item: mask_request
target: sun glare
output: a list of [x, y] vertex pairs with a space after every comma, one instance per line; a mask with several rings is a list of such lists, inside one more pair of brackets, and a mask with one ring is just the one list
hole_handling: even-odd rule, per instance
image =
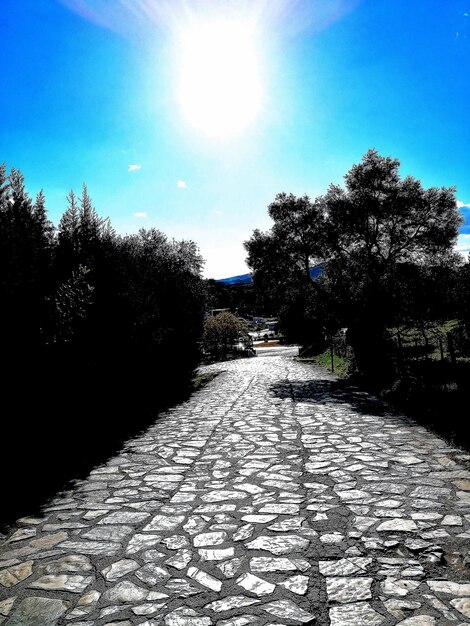
[[183, 115], [191, 125], [211, 137], [224, 138], [237, 134], [249, 126], [261, 109], [261, 92], [260, 75], [253, 31], [247, 26], [241, 23], [221, 20], [209, 20], [194, 24], [180, 33], [180, 67], [178, 96]]

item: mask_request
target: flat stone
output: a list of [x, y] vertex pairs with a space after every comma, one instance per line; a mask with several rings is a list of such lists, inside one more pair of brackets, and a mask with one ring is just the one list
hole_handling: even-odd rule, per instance
[[12, 534], [7, 541], [9, 543], [20, 541], [34, 537], [37, 533], [37, 528], [23, 528], [19, 529]]
[[144, 527], [143, 531], [169, 531], [174, 530], [181, 525], [186, 516], [182, 515], [167, 516], [158, 514], [153, 518], [151, 522]]
[[139, 554], [139, 558], [144, 562], [146, 563], [151, 562], [155, 562], [167, 556], [166, 554], [157, 550], [145, 550]]
[[29, 542], [29, 546], [36, 551], [49, 549], [63, 542], [67, 539], [67, 534], [64, 532], [57, 532], [59, 533], [49, 534]]
[[289, 578], [282, 582], [278, 583], [281, 586], [298, 595], [305, 595], [308, 589], [309, 577], [302, 575], [297, 575]]
[[154, 547], [156, 545], [160, 542], [162, 538], [161, 535], [139, 534], [135, 534], [130, 540], [127, 546], [126, 553], [129, 554], [134, 554], [142, 550]]
[[202, 560], [207, 561], [220, 561], [234, 556], [234, 548], [232, 547], [222, 549], [199, 549], [198, 552]]
[[334, 561], [319, 561], [319, 570], [322, 575], [327, 576], [348, 576], [354, 574], [360, 573], [364, 574], [372, 562], [372, 558], [362, 557], [348, 557], [350, 558], [345, 558]]
[[321, 535], [320, 537], [320, 541], [325, 544], [336, 544], [341, 543], [344, 539], [344, 535], [338, 532], [334, 532], [332, 533], [326, 533]]
[[238, 500], [245, 499], [248, 495], [245, 493], [240, 493], [240, 491], [224, 490], [214, 490], [204, 494], [200, 498], [205, 502], [210, 503], [223, 502], [229, 500]]
[[199, 594], [202, 590], [194, 585], [190, 584], [186, 579], [176, 578], [171, 578], [166, 584], [164, 588], [178, 597], [182, 597], [184, 598]]
[[300, 529], [302, 525], [305, 520], [305, 517], [295, 517], [293, 518], [284, 519], [269, 526], [268, 527], [269, 530], [277, 532], [283, 532], [292, 530], [296, 530]]
[[217, 567], [223, 573], [226, 578], [232, 578], [238, 571], [241, 565], [242, 561], [240, 558], [234, 558], [227, 561], [218, 564]]
[[38, 564], [37, 569], [38, 574], [80, 573], [92, 572], [94, 569], [90, 561], [90, 559], [82, 555], [68, 555], [59, 559], [43, 564]]
[[108, 581], [113, 582], [126, 575], [134, 571], [139, 568], [139, 564], [135, 561], [130, 559], [123, 559], [114, 563], [106, 568], [102, 570], [102, 574]]
[[11, 567], [7, 569], [0, 571], [0, 584], [4, 587], [11, 587], [28, 578], [32, 573], [32, 569], [33, 561], [28, 561]]
[[17, 597], [18, 596], [14, 596], [1, 601], [0, 602], [0, 616], [8, 616], [10, 612]]
[[427, 581], [428, 585], [433, 592], [447, 594], [455, 596], [470, 596], [470, 583], [459, 583], [448, 581]]
[[264, 604], [261, 608], [265, 611], [282, 619], [288, 619], [304, 623], [309, 623], [315, 620], [315, 616], [298, 606], [292, 601], [287, 599], [283, 599]]
[[166, 605], [166, 602], [153, 602], [149, 603], [145, 603], [131, 608], [132, 612], [136, 615], [154, 615], [161, 610], [160, 609]]
[[232, 540], [235, 541], [241, 541], [247, 539], [251, 537], [254, 531], [254, 527], [253, 524], [246, 524], [242, 526], [232, 535]]
[[268, 514], [270, 515], [265, 514], [261, 515], [253, 514], [249, 514], [242, 516], [241, 520], [251, 523], [260, 524], [264, 524], [274, 520], [279, 516], [275, 514]]
[[330, 626], [378, 626], [386, 619], [378, 613], [366, 602], [359, 602], [330, 608], [329, 614], [330, 620]]
[[275, 585], [256, 576], [249, 573], [245, 573], [236, 580], [237, 584], [241, 586], [248, 591], [253, 593], [258, 596], [267, 595], [272, 593], [275, 589]]
[[399, 455], [395, 457], [394, 461], [401, 464], [406, 465], [411, 465], [420, 464], [424, 462], [423, 460], [419, 458], [412, 455]]
[[140, 587], [129, 581], [121, 581], [113, 587], [109, 589], [103, 594], [103, 598], [111, 602], [123, 603], [132, 602], [140, 602], [146, 600], [149, 594], [147, 590]]
[[200, 516], [190, 516], [187, 521], [183, 526], [183, 528], [187, 533], [191, 535], [199, 533], [204, 530], [207, 525], [207, 521]]
[[279, 537], [261, 536], [250, 542], [245, 543], [245, 545], [248, 549], [268, 551], [276, 555], [290, 554], [294, 552], [304, 551], [308, 546], [310, 542], [308, 539], [295, 535], [284, 535]]
[[109, 513], [109, 509], [101, 509], [96, 510], [91, 510], [86, 512], [83, 516], [84, 519], [89, 520], [93, 520], [106, 514]]
[[223, 620], [217, 622], [217, 626], [245, 626], [248, 624], [255, 622], [258, 618], [252, 615], [242, 615], [240, 616]]
[[110, 526], [97, 526], [82, 534], [82, 538], [100, 541], [121, 542], [129, 536], [134, 530], [132, 527], [124, 525], [114, 526], [108, 525]]
[[391, 595], [396, 596], [403, 597], [407, 596], [409, 592], [415, 590], [420, 584], [420, 582], [412, 580], [402, 579], [387, 578], [381, 585], [382, 592], [387, 595]]
[[161, 543], [165, 545], [168, 549], [175, 550], [188, 546], [189, 542], [187, 538], [183, 535], [174, 535], [169, 537], [168, 537], [161, 540]]
[[154, 563], [149, 563], [135, 572], [135, 576], [144, 582], [148, 584], [153, 586], [159, 583], [165, 582], [170, 577], [170, 573], [164, 568]]
[[192, 609], [185, 607], [180, 607], [169, 613], [164, 618], [165, 626], [209, 626], [212, 624], [212, 620], [208, 617], [202, 616]]
[[180, 570], [185, 568], [191, 560], [193, 556], [191, 550], [187, 549], [179, 549], [175, 555], [165, 560], [165, 563], [176, 569]]
[[196, 535], [193, 539], [193, 543], [195, 547], [201, 547], [208, 546], [219, 545], [223, 543], [227, 540], [227, 533], [223, 531], [217, 532], [209, 532], [203, 533]]
[[263, 506], [259, 511], [261, 514], [266, 513], [280, 514], [289, 515], [294, 515], [298, 514], [300, 509], [299, 505], [286, 503], [287, 504], [277, 503], [270, 503]]
[[77, 552], [84, 554], [89, 554], [99, 556], [113, 556], [123, 548], [119, 543], [102, 541], [86, 541], [82, 542], [74, 541], [64, 541], [61, 546], [62, 548]]
[[403, 600], [392, 598], [384, 602], [384, 606], [385, 606], [388, 612], [398, 619], [404, 619], [407, 610], [409, 611], [421, 608], [421, 604], [415, 601]]
[[464, 480], [460, 481], [457, 481], [454, 483], [458, 489], [460, 489], [464, 491], [470, 491], [470, 480]]
[[31, 596], [24, 599], [20, 602], [7, 621], [5, 626], [55, 626], [60, 618], [71, 605], [65, 601]]
[[371, 590], [371, 586], [373, 582], [373, 578], [349, 577], [336, 577], [334, 578], [327, 578], [326, 581], [328, 600], [343, 603], [349, 603], [372, 598]]
[[101, 519], [98, 523], [99, 525], [108, 524], [134, 524], [138, 525], [147, 519], [151, 515], [146, 512], [137, 512], [117, 511], [111, 513], [105, 517]]
[[48, 590], [56, 590], [67, 591], [75, 593], [82, 593], [88, 585], [94, 581], [94, 576], [69, 575], [67, 574], [59, 574], [57, 575], [45, 575], [28, 585], [29, 588], [32, 588]]
[[448, 497], [450, 493], [450, 489], [448, 488], [427, 486], [426, 484], [421, 486], [417, 487], [411, 492], [409, 498], [414, 499], [418, 498], [429, 499], [442, 500]]
[[[254, 572], [259, 572], [294, 571], [298, 569], [294, 559], [291, 559], [283, 557], [279, 558], [269, 557], [254, 557], [250, 559], [250, 569]], [[306, 567], [309, 567], [308, 562]]]
[[420, 539], [414, 538], [410, 538], [405, 541], [406, 547], [413, 552], [421, 552], [429, 548], [432, 544], [427, 541], [424, 541]]
[[380, 524], [377, 528], [378, 532], [390, 531], [397, 532], [409, 532], [416, 531], [418, 528], [416, 524], [413, 520], [399, 519], [390, 519]]
[[458, 598], [450, 601], [450, 604], [458, 611], [466, 617], [470, 618], [470, 598]]
[[77, 604], [77, 606], [81, 607], [82, 606], [88, 606], [92, 605], [96, 603], [100, 597], [101, 594], [96, 590], [91, 590], [80, 598]]
[[444, 526], [462, 526], [463, 522], [461, 517], [457, 515], [446, 515], [442, 520], [441, 524]]
[[201, 505], [195, 509], [196, 513], [206, 514], [227, 513], [232, 512], [236, 510], [236, 504], [207, 504], [205, 505]]
[[190, 567], [187, 571], [187, 576], [195, 580], [200, 584], [214, 591], [219, 592], [222, 587], [222, 582], [205, 572], [195, 567]]
[[424, 594], [423, 597], [438, 611], [448, 620], [452, 622], [456, 621], [455, 613], [449, 609], [446, 604], [439, 599], [434, 596], [430, 594]]
[[427, 511], [420, 511], [422, 512], [417, 512], [411, 513], [411, 518], [415, 520], [422, 520], [429, 521], [441, 519], [443, 515], [437, 512]]
[[252, 494], [256, 494], [263, 493], [267, 490], [254, 484], [248, 483], [240, 483], [235, 486], [236, 490], [237, 489], [245, 491], [248, 493]]
[[398, 623], [397, 626], [436, 626], [436, 618], [432, 616], [428, 615], [419, 615], [417, 616], [409, 617]]

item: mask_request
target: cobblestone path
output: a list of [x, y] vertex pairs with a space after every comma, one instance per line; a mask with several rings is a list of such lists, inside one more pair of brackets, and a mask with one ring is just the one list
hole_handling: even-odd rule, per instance
[[320, 626], [429, 626], [470, 624], [470, 457], [359, 392], [339, 391], [327, 373], [283, 356], [223, 363], [224, 372], [187, 402], [163, 414], [146, 433], [129, 442], [119, 455], [93, 470], [88, 478], [48, 505], [41, 518], [22, 518], [0, 547], [0, 621], [6, 626], [136, 626], [247, 626], [316, 624]]

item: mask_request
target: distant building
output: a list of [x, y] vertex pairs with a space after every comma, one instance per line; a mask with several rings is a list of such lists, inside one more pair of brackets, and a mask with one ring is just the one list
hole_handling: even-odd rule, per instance
[[211, 309], [208, 313], [208, 316], [212, 316], [213, 317], [221, 313], [226, 312], [230, 312], [230, 308], [219, 308], [215, 309]]

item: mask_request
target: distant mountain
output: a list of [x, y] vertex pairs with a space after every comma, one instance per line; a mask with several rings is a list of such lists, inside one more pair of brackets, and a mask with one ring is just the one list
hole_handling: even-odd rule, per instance
[[[229, 285], [253, 285], [253, 278], [251, 272], [246, 274], [240, 275], [222, 279], [215, 281]], [[310, 274], [312, 279], [316, 279], [321, 274], [322, 268], [322, 264], [319, 264], [310, 268]]]
[[253, 285], [252, 273], [246, 273], [248, 274], [239, 275], [228, 278], [219, 279], [215, 282], [223, 283], [229, 285]]

